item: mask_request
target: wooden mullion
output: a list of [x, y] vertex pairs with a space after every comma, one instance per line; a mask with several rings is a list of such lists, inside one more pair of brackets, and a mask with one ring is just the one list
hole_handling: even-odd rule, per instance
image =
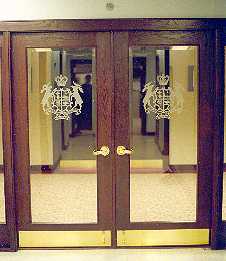
[[13, 161], [13, 154], [12, 147], [13, 149], [12, 130], [12, 111], [11, 102], [12, 98], [11, 91], [11, 76], [12, 78], [11, 69], [11, 37], [9, 32], [3, 32], [2, 59], [2, 109], [3, 143], [4, 172], [5, 195], [6, 213], [6, 221], [9, 233], [10, 245], [11, 251], [16, 251], [18, 248], [16, 224], [15, 201], [14, 176]]

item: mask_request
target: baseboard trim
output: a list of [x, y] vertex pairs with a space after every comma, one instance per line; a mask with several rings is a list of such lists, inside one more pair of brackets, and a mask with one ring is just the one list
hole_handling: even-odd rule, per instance
[[55, 162], [53, 165], [34, 165], [30, 166], [30, 172], [33, 173], [52, 173], [56, 170], [59, 165], [61, 160], [61, 155]]
[[197, 173], [197, 165], [187, 165], [183, 164], [185, 165], [169, 165], [169, 172], [172, 173]]

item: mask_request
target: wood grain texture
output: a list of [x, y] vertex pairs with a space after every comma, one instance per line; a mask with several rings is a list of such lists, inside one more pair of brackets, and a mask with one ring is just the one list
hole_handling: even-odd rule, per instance
[[203, 34], [202, 32], [196, 31], [188, 32], [190, 31], [168, 31], [160, 32], [162, 31], [155, 32], [151, 31], [149, 32], [130, 32], [129, 35], [129, 46], [142, 46], [153, 45], [151, 46], [157, 45], [162, 47], [166, 46], [179, 45], [199, 45], [200, 41], [200, 33]]
[[[25, 47], [25, 43], [22, 37], [16, 35], [12, 37], [12, 50], [13, 54], [12, 69], [13, 73], [12, 86], [12, 101], [13, 111], [12, 115], [13, 125], [13, 139], [14, 157], [15, 177], [16, 199], [17, 223], [19, 231], [23, 227], [24, 227], [31, 222], [31, 211], [30, 207], [31, 203], [30, 196], [30, 180], [29, 173], [30, 169], [29, 154], [29, 136], [28, 113], [28, 102], [27, 79], [27, 55]], [[20, 69], [18, 71], [18, 65]]]
[[71, 20], [69, 19], [65, 20], [61, 19], [57, 20], [52, 19], [48, 20], [14, 21], [8, 21], [0, 22], [0, 31], [23, 32], [34, 32], [57, 31], [106, 31], [119, 30], [123, 31], [134, 30], [196, 30], [203, 30], [212, 29], [226, 24], [226, 20], [219, 18], [220, 19], [212, 18], [197, 19], [169, 18], [145, 18], [131, 19], [124, 18], [120, 19], [81, 19]]
[[113, 128], [112, 124], [113, 110], [113, 97], [112, 92], [114, 84], [113, 77], [113, 71], [111, 55], [111, 38], [110, 33], [101, 33], [97, 33], [96, 67], [96, 71], [97, 79], [96, 77], [97, 87], [97, 142], [98, 150], [102, 145], [107, 145], [110, 149], [110, 155], [106, 157], [97, 157], [98, 181], [98, 191], [99, 195], [98, 202], [98, 208], [99, 212], [98, 217], [101, 224], [109, 228], [110, 226], [113, 230], [113, 215], [114, 211], [113, 206], [112, 190], [113, 184], [112, 185], [113, 165], [113, 153], [114, 149], [113, 138]]
[[[114, 109], [115, 113], [115, 151], [118, 146], [125, 146], [126, 148], [130, 148], [130, 134], [129, 103], [129, 61], [128, 38], [128, 32], [121, 32], [117, 33], [114, 33], [114, 63], [115, 85], [115, 105]], [[116, 225], [117, 229], [122, 227], [126, 227], [129, 223], [130, 217], [130, 171], [129, 173], [130, 165], [130, 159], [128, 155], [122, 156], [116, 155], [115, 162], [116, 184]]]
[[212, 189], [211, 185], [212, 181], [212, 177], [213, 143], [213, 129], [214, 125], [213, 121], [214, 113], [214, 95], [213, 72], [213, 63], [209, 62], [212, 60], [214, 47], [213, 44], [214, 36], [212, 32], [200, 33], [199, 48], [199, 78], [198, 101], [198, 116], [197, 129], [198, 135], [197, 139], [198, 145], [197, 151], [198, 169], [198, 180], [197, 203], [197, 222], [200, 224], [206, 225], [206, 227], [211, 227], [211, 215]]
[[180, 229], [186, 229], [205, 228], [209, 228], [204, 225], [201, 225], [196, 222], [177, 222], [173, 223], [167, 222], [135, 222], [127, 224], [126, 228], [123, 226], [122, 225], [120, 229], [125, 230], [129, 229], [134, 230], [161, 230]]
[[96, 47], [96, 33], [92, 32], [92, 33], [83, 32], [77, 33], [73, 33], [67, 32], [69, 33], [61, 32], [51, 32], [47, 33], [17, 33], [13, 34], [13, 37], [16, 41], [21, 42], [24, 48], [32, 47], [35, 48], [43, 48], [41, 47], [48, 48], [52, 48], [50, 47], [59, 48], [75, 48]]
[[7, 232], [0, 231], [1, 238], [6, 232], [8, 238], [8, 242], [11, 251], [16, 251], [18, 246], [17, 245], [16, 217], [15, 208], [15, 195], [14, 180], [13, 157], [13, 152], [12, 129], [12, 125], [11, 92], [11, 44], [10, 33], [4, 33], [0, 40], [2, 42], [2, 109], [3, 143], [4, 174], [4, 182], [5, 186], [4, 188], [5, 192], [6, 212]]
[[215, 53], [214, 57], [214, 84], [215, 82], [214, 91], [215, 100], [214, 109], [214, 122], [213, 145], [214, 150], [213, 161], [213, 169], [212, 192], [212, 209], [211, 242], [211, 249], [219, 249], [226, 245], [226, 240], [222, 236], [223, 232], [222, 215], [222, 208], [223, 188], [224, 156], [224, 116], [224, 108], [225, 100], [224, 95], [225, 89], [224, 64], [225, 66], [224, 51], [224, 47], [226, 44], [226, 40], [224, 37], [223, 31], [220, 29], [215, 31], [215, 44], [214, 49]]

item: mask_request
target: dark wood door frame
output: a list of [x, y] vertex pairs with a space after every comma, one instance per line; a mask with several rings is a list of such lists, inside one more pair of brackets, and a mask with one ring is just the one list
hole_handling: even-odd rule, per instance
[[[213, 192], [212, 205], [212, 223], [211, 244], [212, 248], [217, 248], [222, 247], [222, 242], [219, 238], [226, 234], [226, 229], [223, 230], [221, 217], [222, 201], [222, 184], [223, 172], [222, 168], [223, 160], [223, 142], [222, 138], [223, 132], [223, 105], [224, 101], [219, 97], [223, 97], [224, 82], [223, 49], [222, 45], [223, 39], [223, 32], [221, 28], [226, 25], [226, 19], [155, 19], [103, 19], [93, 20], [89, 19], [77, 20], [52, 20], [30, 21], [20, 21], [0, 22], [0, 30], [3, 34], [0, 40], [0, 44], [2, 47], [2, 69], [3, 123], [3, 142], [5, 173], [6, 180], [5, 185], [7, 229], [7, 238], [10, 238], [10, 245], [6, 248], [0, 248], [0, 250], [9, 250], [14, 251], [17, 249], [16, 222], [14, 192], [14, 178], [13, 174], [16, 169], [14, 165], [13, 154], [14, 147], [14, 154], [17, 150], [15, 142], [12, 132], [12, 112], [11, 102], [12, 98], [11, 91], [11, 84], [12, 80], [11, 65], [14, 55], [11, 51], [11, 34], [18, 35], [22, 33], [35, 32], [76, 32], [123, 31], [185, 31], [200, 31], [205, 32], [208, 36], [208, 41], [215, 45], [215, 52], [212, 56], [211, 63], [215, 66], [215, 70], [210, 69], [213, 78], [212, 85], [214, 92], [215, 99], [214, 112], [214, 126], [212, 135], [214, 139], [213, 148], [213, 161], [212, 188]], [[120, 73], [116, 66], [114, 70]], [[123, 168], [122, 165], [114, 168]], [[114, 184], [115, 175], [113, 175], [113, 182]], [[117, 177], [118, 183], [121, 177]], [[117, 48], [121, 49], [119, 43]], [[126, 48], [123, 44], [121, 48]], [[115, 214], [113, 213], [113, 220]]]
[[15, 204], [14, 181], [13, 158], [13, 153], [12, 149], [13, 145], [12, 134], [12, 121], [11, 114], [12, 116], [11, 99], [11, 41], [9, 32], [4, 32], [0, 36], [1, 62], [1, 88], [2, 110], [2, 130], [3, 152], [3, 161], [4, 169], [3, 167], [4, 177], [4, 184], [5, 206], [5, 212], [6, 224], [0, 224], [0, 251], [17, 251], [17, 238], [16, 223]]
[[212, 192], [213, 197], [212, 204], [212, 225], [211, 246], [213, 249], [217, 249], [226, 248], [226, 222], [222, 220], [223, 186], [224, 160], [224, 129], [225, 121], [224, 117], [225, 95], [225, 52], [224, 48], [226, 45], [226, 26], [224, 29], [222, 28], [215, 30], [214, 41], [215, 46], [214, 51], [214, 57], [213, 61], [214, 65], [215, 99], [215, 103], [214, 108], [215, 111], [214, 116], [214, 146], [213, 169]]
[[138, 30], [143, 31], [164, 31], [168, 30], [170, 31], [174, 30], [179, 31], [190, 30], [188, 31], [207, 30], [215, 30], [222, 27], [222, 26], [226, 26], [226, 18], [135, 18], [137, 19], [129, 18], [120, 18], [118, 19], [66, 19], [68, 20], [60, 19], [41, 20], [15, 21], [8, 21], [0, 22], [0, 32], [48, 32], [52, 31], [57, 32], [68, 32], [83, 31], [81, 32], [90, 31], [88, 32], [94, 31], [136, 31]]

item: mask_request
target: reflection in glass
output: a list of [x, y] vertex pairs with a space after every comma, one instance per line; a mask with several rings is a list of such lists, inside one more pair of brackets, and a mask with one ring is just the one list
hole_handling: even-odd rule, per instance
[[[30, 176], [31, 182], [31, 205], [32, 223], [97, 223], [97, 181], [96, 158], [92, 153], [94, 148], [96, 148], [96, 96], [95, 92], [96, 88], [95, 81], [95, 50], [91, 48], [65, 49], [37, 48], [28, 48], [27, 56], [28, 58], [28, 82], [29, 104], [29, 135], [30, 157], [31, 172]], [[83, 102], [81, 114], [73, 113], [69, 115], [69, 119], [56, 119], [56, 114], [50, 112], [48, 115], [43, 110], [43, 98], [46, 92], [41, 91], [44, 85], [49, 83], [52, 87], [49, 91], [45, 105], [50, 102], [50, 106], [58, 106], [62, 105], [59, 94], [52, 90], [59, 90], [59, 81], [56, 85], [56, 76], [63, 75], [68, 78], [67, 87], [72, 91], [74, 90], [70, 86], [79, 84], [83, 90], [78, 93]], [[69, 101], [66, 91], [64, 94], [64, 104]], [[51, 102], [51, 95], [54, 95], [55, 103]], [[76, 105], [76, 100], [72, 98], [72, 106]]]
[[6, 223], [5, 216], [5, 204], [4, 187], [4, 176], [3, 159], [3, 148], [2, 131], [2, 102], [1, 79], [1, 66], [2, 62], [1, 55], [1, 48], [0, 50], [0, 223]]
[[[195, 222], [196, 218], [197, 162], [197, 113], [198, 65], [197, 63], [198, 51], [197, 47], [192, 46], [150, 47], [134, 47], [130, 49], [130, 135], [130, 146], [133, 150], [130, 162], [130, 222]], [[171, 95], [169, 99], [169, 105], [171, 109], [170, 117], [158, 119], [158, 115], [153, 112], [146, 114], [143, 101], [145, 95], [144, 86], [148, 83], [152, 84], [153, 91], [159, 86], [165, 84], [159, 84], [158, 79], [158, 75], [169, 75], [169, 85], [175, 93], [181, 93], [174, 98], [182, 100], [178, 103], [181, 107], [177, 112], [172, 110], [175, 101]], [[160, 105], [163, 100], [162, 92], [157, 101]]]

